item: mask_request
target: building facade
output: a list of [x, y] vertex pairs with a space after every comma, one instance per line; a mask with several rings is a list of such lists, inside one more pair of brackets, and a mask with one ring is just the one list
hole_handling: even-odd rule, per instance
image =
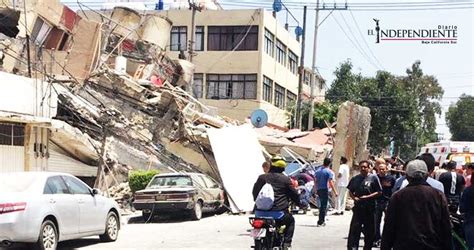
[[[290, 113], [286, 111], [295, 104], [297, 99], [299, 78], [298, 69], [300, 58], [301, 45], [293, 35], [281, 25], [277, 21], [271, 12], [267, 12], [262, 9], [252, 10], [204, 10], [197, 13], [195, 19], [196, 26], [193, 62], [196, 67], [193, 88], [193, 93], [202, 103], [217, 108], [219, 115], [244, 121], [256, 109], [264, 109], [268, 114], [270, 123], [285, 127], [289, 125]], [[191, 35], [191, 27], [192, 12], [188, 10], [168, 10], [159, 12], [159, 15], [164, 16], [172, 21], [173, 25], [170, 36], [169, 44], [166, 50], [171, 58], [189, 56], [187, 52]], [[304, 80], [303, 91], [303, 98], [310, 96], [310, 86]]]

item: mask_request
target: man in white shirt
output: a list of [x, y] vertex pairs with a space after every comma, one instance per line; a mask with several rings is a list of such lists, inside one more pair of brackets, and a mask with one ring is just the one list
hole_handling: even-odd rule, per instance
[[343, 157], [341, 157], [340, 161], [341, 163], [337, 177], [336, 186], [338, 195], [336, 202], [336, 210], [335, 215], [343, 215], [345, 208], [346, 204], [347, 186], [349, 182], [349, 167], [347, 164], [347, 158]]

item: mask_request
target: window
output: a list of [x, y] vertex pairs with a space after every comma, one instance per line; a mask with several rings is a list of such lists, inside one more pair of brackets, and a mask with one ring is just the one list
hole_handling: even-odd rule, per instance
[[172, 27], [171, 31], [170, 46], [170, 50], [173, 51], [182, 51], [180, 50], [186, 51], [187, 45], [187, 27], [185, 26], [174, 26], [176, 27]]
[[42, 19], [38, 17], [35, 22], [33, 29], [31, 33], [31, 39], [36, 45], [41, 46], [45, 40], [52, 28], [51, 26], [50, 26]]
[[0, 122], [0, 145], [19, 146], [24, 146], [24, 136], [25, 126], [21, 124], [10, 123], [2, 124]]
[[53, 176], [48, 178], [45, 186], [43, 192], [45, 194], [68, 194], [70, 193], [63, 179], [59, 176]]
[[310, 71], [306, 71], [305, 69], [304, 74], [304, 79], [303, 83], [306, 85], [311, 86], [311, 85], [313, 81], [313, 79], [312, 75]]
[[202, 176], [196, 175], [192, 175], [191, 177], [193, 181], [194, 185], [195, 186], [199, 188], [203, 188], [206, 187], [204, 180], [200, 177]]
[[44, 43], [44, 47], [47, 49], [53, 49], [62, 51], [67, 50], [67, 42], [69, 38], [69, 34], [66, 32], [55, 27], [53, 27], [49, 33], [49, 34]]
[[288, 108], [289, 105], [293, 105], [295, 104], [297, 99], [297, 95], [291, 92], [292, 91], [287, 91], [287, 99], [286, 104]]
[[76, 194], [85, 194], [89, 195], [91, 194], [90, 190], [85, 184], [78, 180], [74, 178], [67, 176], [63, 176], [63, 178], [71, 193]]
[[161, 187], [172, 186], [191, 186], [192, 184], [191, 178], [188, 176], [159, 176], [154, 178], [153, 178], [147, 186], [148, 189], [161, 188]]
[[275, 83], [274, 101], [274, 105], [278, 107], [279, 108], [283, 109], [285, 104], [285, 88]]
[[219, 75], [217, 74], [207, 74], [207, 92], [206, 99], [256, 99], [256, 74], [224, 74]]
[[283, 65], [286, 65], [286, 47], [282, 42], [277, 39], [276, 42], [276, 60]]
[[208, 26], [208, 50], [213, 51], [230, 51], [235, 49], [238, 50], [257, 50], [258, 44], [258, 26]]
[[195, 35], [195, 42], [194, 51], [203, 51], [204, 49], [204, 26], [196, 26]]
[[263, 100], [264, 100], [270, 103], [272, 102], [273, 82], [271, 79], [265, 76], [264, 75], [263, 80]]
[[266, 53], [272, 57], [274, 56], [274, 36], [271, 32], [266, 29], [265, 30], [265, 39], [264, 48]]
[[205, 183], [208, 189], [209, 188], [219, 188], [219, 185], [208, 177], [206, 176], [201, 176]]
[[290, 50], [289, 49], [288, 56], [288, 60], [289, 64], [288, 65], [291, 72], [295, 74], [298, 74], [298, 58], [295, 53], [294, 53]]
[[193, 87], [192, 86], [193, 92], [193, 96], [196, 98], [202, 98], [203, 96], [203, 74], [194, 74]]

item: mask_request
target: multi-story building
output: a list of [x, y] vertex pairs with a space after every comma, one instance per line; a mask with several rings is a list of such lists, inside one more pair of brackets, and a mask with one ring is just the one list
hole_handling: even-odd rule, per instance
[[[205, 10], [196, 14], [195, 19], [196, 24], [193, 62], [196, 66], [193, 88], [194, 95], [203, 103], [217, 108], [220, 115], [240, 120], [246, 120], [255, 109], [264, 109], [268, 114], [270, 123], [286, 127], [290, 116], [287, 109], [297, 101], [299, 75], [298, 70], [300, 58], [301, 44], [289, 31], [279, 24], [271, 12], [267, 12], [262, 9], [252, 10]], [[188, 10], [169, 10], [159, 12], [159, 15], [169, 18], [173, 24], [168, 49], [170, 58], [178, 58], [180, 54], [188, 56], [187, 52], [191, 35], [191, 27], [192, 12]], [[303, 84], [303, 96], [310, 97], [310, 84]]]

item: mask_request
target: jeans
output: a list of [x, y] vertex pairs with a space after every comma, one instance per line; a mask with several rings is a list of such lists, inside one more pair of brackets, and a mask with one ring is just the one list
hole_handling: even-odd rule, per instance
[[382, 216], [385, 212], [385, 210], [388, 204], [388, 200], [378, 200], [376, 201], [375, 216], [375, 223], [376, 221], [375, 230], [375, 241], [377, 241], [381, 239], [381, 229], [380, 231], [381, 225]]
[[336, 205], [335, 209], [336, 207], [337, 212], [344, 212], [346, 205], [347, 188], [343, 186], [339, 187], [338, 185], [337, 190], [337, 191], [339, 195], [337, 198]]
[[365, 207], [357, 206], [357, 205], [352, 209], [353, 213], [352, 219], [350, 225], [349, 233], [347, 245], [348, 249], [354, 249], [352, 248], [358, 249], [359, 245], [360, 235], [362, 231], [364, 234], [364, 250], [371, 249], [374, 242], [375, 230], [375, 219], [374, 208]]
[[328, 194], [328, 189], [319, 189], [317, 192], [318, 195], [320, 200], [321, 206], [320, 204], [319, 211], [319, 216], [318, 225], [322, 225], [325, 221], [325, 217], [327, 209], [328, 199], [329, 199]]
[[469, 249], [474, 249], [474, 220], [469, 220], [471, 221], [466, 221], [464, 224], [464, 230], [466, 241], [467, 244]]

